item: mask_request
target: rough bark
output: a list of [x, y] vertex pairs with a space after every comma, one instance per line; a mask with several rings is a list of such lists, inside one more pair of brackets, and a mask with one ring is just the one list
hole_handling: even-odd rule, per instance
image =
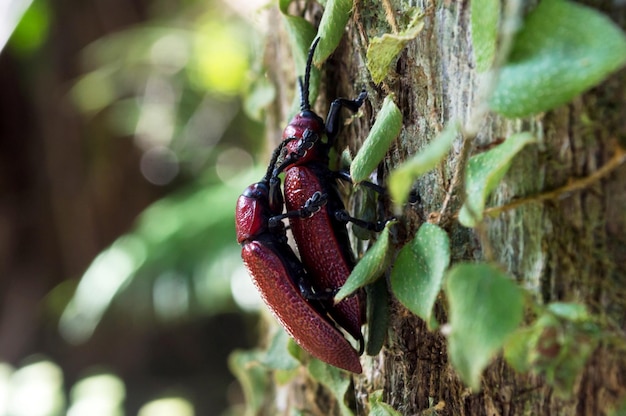
[[[556, 200], [527, 204], [488, 221], [484, 237], [453, 222], [447, 229], [451, 236], [453, 261], [486, 259], [498, 262], [541, 302], [574, 301], [587, 305], [591, 311], [613, 323], [621, 332], [624, 328], [624, 281], [626, 274], [626, 203], [626, 169], [623, 165], [608, 176], [581, 191], [570, 193]], [[343, 40], [324, 68], [324, 80], [317, 108], [323, 115], [329, 100], [337, 96], [352, 96], [364, 85], [369, 91], [369, 101], [361, 117], [343, 130], [340, 147], [347, 146], [355, 155], [372, 124], [384, 97], [393, 92], [404, 117], [403, 131], [390, 150], [378, 172], [383, 181], [388, 172], [433, 139], [451, 119], [465, 123], [472, 112], [478, 81], [473, 62], [469, 22], [469, 1], [433, 3], [417, 2], [426, 11], [425, 28], [403, 51], [395, 68], [395, 74], [380, 87], [371, 83], [364, 63], [368, 39], [390, 31], [382, 6], [375, 2], [357, 2]], [[394, 300], [387, 342], [379, 356], [364, 358], [364, 375], [354, 377], [356, 414], [365, 414], [369, 393], [382, 388], [384, 400], [405, 415], [421, 414], [441, 402], [438, 415], [512, 415], [525, 414], [604, 415], [626, 395], [626, 363], [621, 352], [609, 342], [600, 342], [569, 400], [558, 398], [541, 377], [515, 373], [501, 358], [494, 361], [483, 375], [481, 392], [472, 392], [462, 384], [449, 364], [444, 335], [428, 331], [423, 322]], [[572, 179], [591, 175], [612, 158], [617, 141], [626, 137], [626, 70], [622, 70], [564, 107], [532, 118], [510, 120], [491, 114], [483, 121], [473, 147], [485, 146], [519, 131], [531, 131], [541, 142], [522, 151], [490, 202], [499, 206], [518, 198], [561, 187]], [[439, 212], [460, 157], [458, 142], [445, 162], [416, 183], [422, 201], [404, 212], [403, 225], [408, 239], [432, 212]], [[285, 77], [278, 86], [283, 104], [268, 129], [272, 138], [278, 138], [286, 111], [291, 101], [292, 77]], [[287, 41], [279, 35], [269, 41], [273, 52], [267, 55], [273, 75], [285, 69], [285, 48], [276, 46]], [[597, 1], [595, 6], [623, 27], [626, 21], [626, 6]], [[327, 395], [311, 394], [300, 404], [314, 414], [329, 414], [328, 406], [320, 413], [319, 403], [328, 401]], [[319, 394], [318, 387], [304, 376], [292, 385], [292, 393], [307, 388]], [[400, 15], [409, 6], [394, 1], [395, 11]], [[456, 197], [449, 208], [454, 212], [461, 207]], [[445, 316], [445, 305], [439, 304], [438, 312]]]

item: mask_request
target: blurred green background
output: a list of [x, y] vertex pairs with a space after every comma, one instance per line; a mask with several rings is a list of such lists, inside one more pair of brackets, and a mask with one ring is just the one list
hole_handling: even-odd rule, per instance
[[202, 0], [83, 0], [79, 1], [11, 0], [0, 6], [0, 294], [0, 415], [22, 416], [83, 415], [214, 415], [239, 413], [243, 399], [240, 388], [227, 368], [227, 356], [233, 349], [253, 347], [257, 334], [259, 300], [240, 261], [240, 251], [234, 236], [234, 202], [244, 187], [258, 179], [266, 156], [261, 106], [272, 99], [272, 87], [252, 88], [259, 76], [267, 2]]

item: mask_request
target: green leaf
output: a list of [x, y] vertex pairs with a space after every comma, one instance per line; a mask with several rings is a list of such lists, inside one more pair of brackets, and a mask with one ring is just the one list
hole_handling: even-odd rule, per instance
[[318, 28], [318, 35], [321, 39], [314, 57], [314, 61], [316, 65], [321, 65], [337, 47], [345, 31], [351, 12], [353, 5], [353, 0], [328, 0]]
[[269, 82], [265, 76], [258, 76], [251, 84], [244, 98], [244, 106], [243, 108], [247, 115], [251, 118], [258, 121], [263, 121], [263, 115], [264, 111], [274, 100], [276, 96], [276, 91], [273, 84]]
[[397, 411], [390, 405], [382, 401], [383, 390], [376, 390], [369, 395], [368, 402], [370, 407], [370, 411], [368, 414], [371, 416], [399, 416], [402, 414]]
[[433, 224], [426, 223], [420, 227], [414, 239], [402, 248], [397, 258], [391, 273], [391, 286], [395, 295], [402, 304], [425, 321], [432, 330], [438, 324], [432, 314], [433, 307], [441, 288], [445, 272], [450, 262], [450, 246], [449, 239], [445, 231]]
[[323, 362], [315, 358], [313, 358], [308, 366], [308, 370], [312, 377], [320, 383], [326, 386], [336, 399], [339, 404], [341, 413], [342, 416], [353, 416], [353, 414], [349, 407], [345, 403], [345, 396], [351, 384], [351, 377], [344, 371]]
[[389, 191], [392, 199], [397, 206], [404, 204], [415, 180], [439, 164], [448, 153], [454, 140], [457, 136], [459, 129], [459, 123], [453, 122], [448, 125], [436, 138], [427, 145], [418, 153], [391, 172], [388, 182]]
[[[352, 209], [355, 217], [370, 223], [375, 223], [378, 219], [378, 202], [380, 199], [380, 193], [373, 190], [364, 185], [359, 187], [359, 192], [353, 193], [352, 204], [353, 204]], [[356, 239], [365, 241], [373, 239], [376, 234], [375, 232], [364, 227], [360, 227], [352, 227], [352, 232]], [[349, 164], [347, 166], [349, 169]]]
[[378, 165], [383, 159], [392, 142], [398, 137], [402, 127], [402, 115], [399, 109], [393, 100], [393, 96], [389, 95], [384, 100], [375, 122], [361, 148], [355, 157], [350, 167], [350, 173], [354, 182], [360, 182], [368, 178], [370, 174]]
[[47, 39], [51, 22], [53, 18], [48, 2], [27, 0], [19, 2], [13, 2], [12, 7], [2, 10], [6, 13], [1, 17], [3, 30], [4, 33], [0, 37], [0, 50], [1, 52], [7, 40], [14, 51], [26, 55], [34, 52], [42, 46]]
[[450, 327], [449, 352], [451, 362], [463, 381], [475, 390], [479, 390], [481, 373], [504, 343], [509, 335], [515, 331], [522, 321], [523, 311], [523, 295], [521, 290], [510, 277], [491, 264], [459, 264], [448, 273], [445, 289], [449, 304]]
[[266, 355], [263, 360], [263, 364], [270, 368], [278, 370], [292, 370], [298, 367], [299, 363], [291, 354], [287, 354], [287, 348], [290, 338], [286, 332], [281, 328], [278, 327], [272, 339]]
[[523, 373], [529, 370], [529, 338], [534, 334], [531, 328], [519, 328], [508, 338], [504, 346], [504, 358], [518, 373]]
[[[314, 26], [307, 20], [299, 16], [288, 15], [288, 7], [292, 0], [280, 0], [279, 7], [283, 14], [283, 18], [292, 50], [292, 54], [294, 58], [296, 71], [296, 76], [303, 76], [305, 72], [308, 53], [317, 32]], [[312, 104], [316, 100], [319, 81], [319, 71], [314, 65], [311, 70], [310, 89], [309, 99]], [[300, 99], [298, 90], [296, 87], [296, 93], [293, 100], [291, 113], [297, 113], [300, 106]]]
[[508, 63], [501, 70], [497, 87], [491, 99], [490, 105], [493, 110], [508, 117], [523, 117], [552, 109], [568, 102], [578, 95], [597, 84], [626, 63], [626, 36], [610, 19], [597, 11], [577, 3], [561, 0], [547, 0], [539, 3], [536, 9], [529, 14], [520, 32], [517, 36]]
[[346, 282], [336, 295], [334, 299], [336, 304], [358, 289], [373, 282], [380, 277], [387, 267], [389, 254], [389, 228], [398, 221], [389, 221], [377, 240], [356, 265]]
[[264, 402], [270, 379], [266, 370], [260, 363], [259, 359], [262, 354], [259, 350], [247, 351], [238, 350], [231, 353], [228, 359], [229, 370], [235, 375], [241, 386], [244, 394], [246, 404], [247, 414], [258, 414]]
[[574, 322], [582, 322], [589, 321], [591, 318], [585, 306], [586, 305], [575, 303], [555, 302], [548, 305], [548, 310], [559, 318], [568, 320]]
[[474, 0], [470, 2], [471, 10], [471, 26], [472, 44], [477, 72], [483, 72], [491, 68], [495, 54], [498, 35], [498, 25], [501, 7], [499, 0]]
[[375, 37], [371, 40], [367, 50], [367, 66], [373, 81], [377, 84], [381, 83], [387, 76], [393, 63], [409, 41], [414, 40], [424, 27], [424, 15], [420, 9], [414, 8], [412, 11], [412, 19], [407, 28], [397, 34], [385, 34], [379, 37]]
[[498, 185], [508, 170], [514, 156], [522, 150], [527, 144], [536, 142], [535, 138], [529, 133], [524, 132], [513, 135], [508, 138], [501, 144], [486, 152], [477, 155], [469, 159], [466, 175], [466, 200], [459, 214], [459, 222], [466, 227], [474, 227], [481, 221], [487, 198]]
[[389, 327], [389, 294], [387, 288], [387, 284], [385, 279], [379, 279], [371, 285], [366, 286], [367, 302], [367, 332], [366, 354], [372, 356], [377, 355], [381, 350], [387, 335]]
[[549, 305], [544, 312], [531, 326], [518, 330], [507, 342], [505, 349], [505, 359], [518, 371], [531, 371], [535, 374], [541, 375], [560, 397], [570, 397], [573, 392], [575, 384], [589, 357], [596, 347], [601, 335], [600, 329], [582, 304], [556, 302]]

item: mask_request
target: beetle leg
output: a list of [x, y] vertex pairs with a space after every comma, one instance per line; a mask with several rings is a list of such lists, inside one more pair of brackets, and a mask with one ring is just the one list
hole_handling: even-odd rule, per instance
[[[386, 188], [369, 181], [362, 181], [357, 184], [365, 186], [382, 195], [386, 195]], [[332, 173], [335, 178], [354, 184], [350, 175], [348, 171], [341, 170], [339, 171], [333, 171]]]
[[309, 282], [303, 279], [297, 283], [300, 291], [303, 297], [308, 300], [323, 301], [329, 301], [335, 296], [338, 291], [338, 289], [333, 290], [329, 289], [322, 291], [316, 291]]
[[[289, 166], [295, 163], [299, 159], [300, 159], [306, 155], [307, 151], [311, 149], [319, 140], [321, 137], [312, 130], [307, 128], [303, 133], [302, 138], [299, 140], [297, 149], [293, 152], [289, 153], [289, 155], [282, 161], [280, 165], [274, 168], [272, 175], [272, 177], [276, 177]], [[295, 138], [291, 138], [284, 141], [297, 139]]]
[[327, 202], [327, 195], [317, 191], [307, 200], [302, 208], [271, 217], [270, 217], [268, 222], [270, 228], [278, 227], [278, 225], [283, 219], [295, 217], [300, 218], [308, 218], [320, 210]]
[[339, 210], [335, 212], [335, 218], [339, 221], [345, 223], [350, 222], [362, 228], [372, 231], [379, 232], [383, 230], [385, 226], [385, 221], [371, 222], [365, 221], [351, 216], [344, 210]]
[[329, 143], [333, 143], [339, 131], [340, 125], [339, 121], [340, 109], [344, 107], [355, 113], [362, 105], [367, 96], [367, 92], [364, 89], [355, 100], [350, 100], [343, 98], [335, 99], [331, 104], [326, 120], [326, 131]]

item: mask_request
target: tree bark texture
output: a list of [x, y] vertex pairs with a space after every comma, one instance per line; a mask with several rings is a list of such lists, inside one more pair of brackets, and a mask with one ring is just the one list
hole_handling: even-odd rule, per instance
[[[626, 169], [623, 164], [609, 175], [582, 190], [543, 202], [526, 204], [487, 221], [482, 234], [463, 227], [454, 220], [446, 227], [452, 243], [452, 261], [488, 260], [497, 262], [541, 303], [561, 301], [584, 303], [592, 312], [612, 322], [623, 337], [625, 315], [626, 245]], [[428, 144], [453, 119], [465, 125], [475, 110], [479, 77], [473, 66], [469, 1], [417, 2], [426, 14], [424, 30], [401, 53], [391, 76], [381, 85], [373, 85], [364, 63], [369, 38], [392, 31], [380, 2], [357, 1], [340, 46], [322, 68], [322, 86], [315, 110], [324, 115], [331, 100], [337, 96], [352, 97], [363, 87], [370, 93], [362, 116], [344, 128], [338, 143], [339, 154], [345, 145], [356, 155], [385, 96], [392, 93], [403, 115], [403, 129], [379, 168], [379, 177], [383, 182], [389, 171]], [[367, 397], [375, 390], [383, 389], [383, 400], [405, 415], [427, 414], [438, 404], [437, 415], [605, 415], [626, 396], [626, 362], [620, 349], [604, 338], [590, 359], [570, 399], [559, 398], [541, 377], [516, 373], [499, 357], [484, 372], [481, 392], [472, 392], [460, 382], [449, 363], [444, 335], [428, 331], [424, 323], [394, 300], [387, 341], [379, 356], [363, 358], [364, 374], [353, 377], [356, 414], [367, 414]], [[598, 86], [564, 106], [532, 118], [506, 119], [491, 112], [482, 122], [473, 144], [474, 152], [516, 132], [529, 131], [538, 138], [540, 144], [528, 147], [514, 159], [511, 169], [490, 200], [490, 206], [503, 205], [515, 199], [562, 187], [572, 179], [590, 176], [613, 157], [618, 142], [626, 137], [626, 71], [622, 69]], [[429, 215], [440, 211], [460, 159], [461, 142], [459, 138], [445, 162], [416, 182], [420, 202], [404, 210], [401, 222], [404, 235], [398, 236], [398, 246], [409, 240]], [[277, 84], [279, 103], [268, 127], [272, 145], [279, 139], [295, 86], [294, 76], [282, 76], [289, 61], [285, 36], [278, 33], [270, 36], [267, 58], [271, 77]], [[331, 414], [334, 408], [319, 405], [330, 400], [307, 378], [292, 384], [292, 391], [302, 398], [303, 387], [313, 392], [299, 403], [314, 414]], [[591, 4], [623, 28], [626, 23], [626, 6], [622, 3], [604, 1]], [[457, 192], [448, 207], [451, 212], [459, 211], [462, 200]], [[404, 2], [392, 2], [395, 15], [402, 15], [409, 6]], [[309, 8], [306, 16], [315, 22], [321, 11]], [[441, 300], [436, 308], [440, 318], [445, 321], [445, 305]]]

